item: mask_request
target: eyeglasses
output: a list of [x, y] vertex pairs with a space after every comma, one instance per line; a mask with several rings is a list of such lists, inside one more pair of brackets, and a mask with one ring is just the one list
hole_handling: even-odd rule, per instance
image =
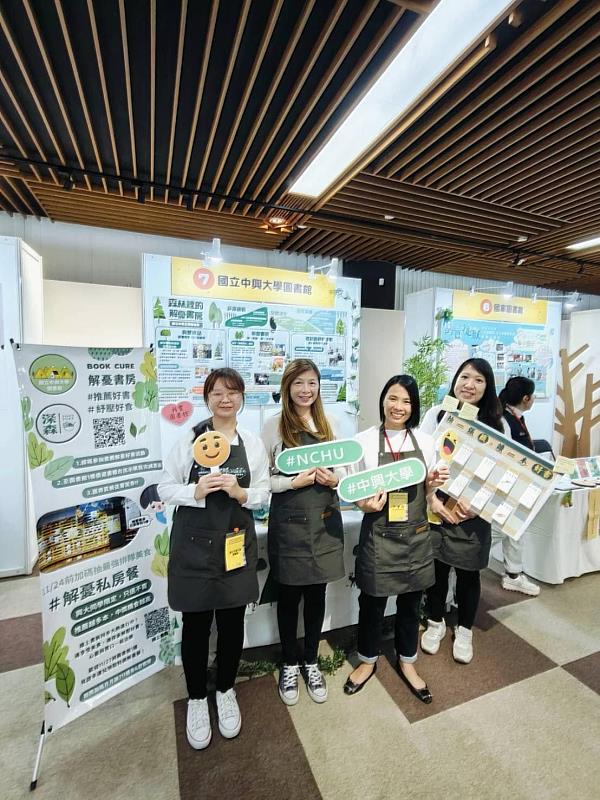
[[209, 394], [210, 398], [218, 402], [225, 400], [236, 400], [240, 398], [243, 393], [237, 390], [233, 390], [225, 393], [219, 392], [210, 392]]

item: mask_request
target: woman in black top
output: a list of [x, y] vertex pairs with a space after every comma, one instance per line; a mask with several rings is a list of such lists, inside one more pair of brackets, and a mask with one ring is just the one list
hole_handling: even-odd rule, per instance
[[[535, 446], [524, 419], [524, 413], [532, 408], [535, 397], [535, 382], [529, 378], [518, 376], [509, 379], [499, 395], [499, 399], [502, 405], [504, 419], [510, 430], [512, 439], [524, 447], [535, 451]], [[502, 542], [505, 573], [502, 580], [502, 587], [508, 591], [516, 591], [531, 596], [537, 596], [540, 591], [539, 586], [529, 579], [523, 572], [523, 537], [517, 541], [506, 535], [502, 535]]]
[[534, 444], [523, 418], [525, 412], [532, 408], [535, 397], [535, 382], [527, 377], [511, 377], [498, 395], [503, 408], [503, 415], [511, 431], [512, 439], [531, 450], [535, 450]]

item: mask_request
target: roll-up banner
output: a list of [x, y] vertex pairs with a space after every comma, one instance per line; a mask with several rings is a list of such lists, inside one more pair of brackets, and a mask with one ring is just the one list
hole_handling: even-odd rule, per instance
[[46, 731], [55, 730], [174, 661], [173, 635], [175, 623], [167, 604], [168, 533], [165, 513], [156, 491], [161, 469], [157, 376], [154, 354], [142, 348], [74, 348], [15, 344], [15, 354], [38, 540], [42, 601]]

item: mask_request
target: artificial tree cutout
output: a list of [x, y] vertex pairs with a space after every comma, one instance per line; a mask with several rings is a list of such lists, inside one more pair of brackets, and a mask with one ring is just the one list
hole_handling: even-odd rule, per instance
[[[592, 416], [594, 410], [600, 403], [600, 398], [593, 400], [593, 393], [600, 388], [600, 380], [594, 381], [593, 373], [587, 373], [586, 380], [583, 405], [575, 411], [573, 392], [573, 380], [585, 366], [581, 361], [572, 368], [571, 364], [589, 348], [589, 344], [584, 344], [573, 353], [569, 355], [566, 349], [560, 349], [562, 381], [557, 388], [557, 393], [563, 403], [563, 412], [555, 408], [555, 415], [556, 421], [553, 429], [563, 437], [561, 449], [561, 454], [567, 458], [584, 457], [590, 455], [591, 447], [591, 429], [600, 422], [600, 415]], [[581, 422], [579, 434], [576, 426]]]

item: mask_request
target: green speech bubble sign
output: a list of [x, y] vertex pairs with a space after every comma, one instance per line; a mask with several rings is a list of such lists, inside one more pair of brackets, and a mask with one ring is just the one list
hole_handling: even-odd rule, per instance
[[407, 458], [394, 463], [346, 476], [340, 482], [338, 489], [338, 495], [346, 502], [353, 503], [375, 495], [380, 490], [389, 492], [419, 483], [425, 480], [426, 474], [426, 467], [419, 458]]
[[284, 474], [295, 474], [310, 469], [319, 467], [323, 468], [343, 466], [358, 462], [363, 457], [363, 449], [361, 444], [352, 438], [344, 440], [336, 440], [282, 450], [277, 457], [275, 463], [277, 469]]

